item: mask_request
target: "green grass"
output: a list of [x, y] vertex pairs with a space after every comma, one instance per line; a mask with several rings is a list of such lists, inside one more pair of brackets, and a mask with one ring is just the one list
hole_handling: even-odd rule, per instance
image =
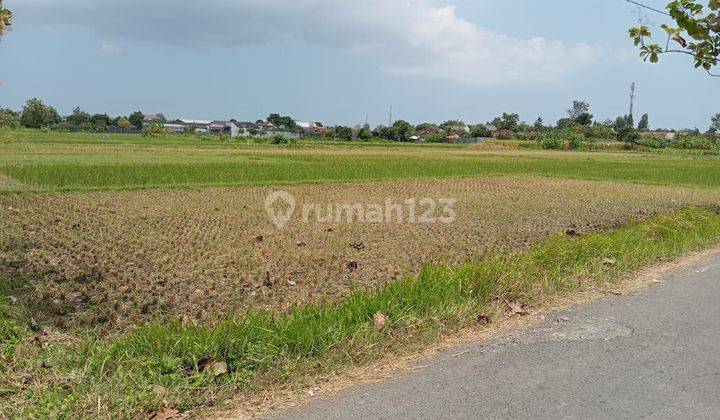
[[[673, 215], [636, 223], [614, 231], [575, 238], [557, 236], [522, 253], [502, 255], [457, 266], [427, 266], [419, 275], [370, 291], [358, 291], [344, 301], [294, 309], [285, 315], [259, 311], [224, 321], [215, 327], [174, 324], [145, 326], [120, 336], [95, 339], [91, 336], [81, 337], [74, 344], [50, 343], [38, 349], [29, 336], [14, 346], [14, 355], [6, 368], [0, 409], [11, 416], [26, 417], [91, 416], [132, 417], [145, 416], [166, 402], [185, 410], [207, 405], [237, 392], [248, 393], [280, 384], [303, 383], [307, 378], [375, 360], [389, 351], [407, 351], [472, 323], [478, 314], [492, 314], [504, 307], [504, 301], [514, 301], [533, 307], [541, 306], [546, 297], [568, 294], [584, 286], [617, 281], [634, 270], [720, 243], [720, 216], [711, 211], [687, 210]], [[226, 361], [231, 369], [228, 374], [217, 377], [197, 371], [199, 362], [208, 358]], [[33, 375], [39, 381], [23, 389], [14, 378], [22, 372]], [[379, 312], [386, 316], [389, 322], [379, 331], [372, 324], [373, 315]], [[168, 392], [159, 397], [151, 389], [161, 384]], [[616, 264], [609, 266], [602, 264], [605, 258], [617, 259]], [[4, 314], [5, 319], [17, 326], [19, 322]]]
[[185, 137], [155, 138], [115, 135], [48, 133], [36, 131], [10, 132], [9, 140], [0, 144], [0, 176], [0, 191], [42, 191], [163, 187], [181, 187], [344, 182], [397, 179], [456, 177], [494, 175], [532, 175], [710, 187], [720, 186], [720, 157], [712, 156], [593, 152], [553, 152], [528, 150], [490, 151], [459, 145], [357, 145], [302, 142], [295, 148], [272, 147], [268, 145], [223, 144], [213, 141]]

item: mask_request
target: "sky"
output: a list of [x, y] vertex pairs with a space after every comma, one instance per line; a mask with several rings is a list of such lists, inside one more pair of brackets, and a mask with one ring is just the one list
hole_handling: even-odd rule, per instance
[[[547, 122], [556, 122], [575, 99], [588, 100], [595, 118], [602, 121], [628, 112], [630, 83], [637, 83], [636, 117], [648, 112], [652, 128], [708, 128], [710, 116], [720, 112], [720, 81], [692, 68], [687, 56], [665, 57], [660, 65], [643, 64], [626, 33], [638, 21], [638, 9], [621, 0], [123, 0], [5, 0], [5, 7], [14, 12], [13, 30], [0, 42], [0, 106], [19, 110], [26, 99], [37, 96], [67, 115], [76, 105], [88, 112], [123, 116], [137, 110], [179, 118], [257, 120], [273, 112], [291, 116], [300, 121], [322, 121], [329, 124], [387, 124], [391, 104], [394, 118], [417, 123], [460, 119], [470, 123], [486, 122], [503, 112], [518, 112], [522, 120], [532, 123], [540, 116]], [[665, 21], [659, 15], [646, 15], [653, 28]], [[646, 0], [647, 4], [662, 8], [665, 0]]]

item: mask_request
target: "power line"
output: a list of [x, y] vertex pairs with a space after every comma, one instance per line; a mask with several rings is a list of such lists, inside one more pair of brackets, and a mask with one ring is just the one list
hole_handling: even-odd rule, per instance
[[624, 0], [627, 2], [652, 11], [668, 16], [672, 16], [670, 14], [664, 11], [648, 6], [632, 0]]

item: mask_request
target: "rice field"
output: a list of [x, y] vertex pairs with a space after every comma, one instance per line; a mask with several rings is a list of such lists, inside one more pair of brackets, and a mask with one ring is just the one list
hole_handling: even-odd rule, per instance
[[[381, 357], [384, 350], [415, 346], [473, 322], [479, 311], [502, 314], [509, 299], [524, 305], [541, 305], [544, 297], [617, 280], [634, 269], [720, 243], [720, 158], [715, 156], [596, 152], [555, 152], [472, 146], [320, 143], [302, 142], [292, 148], [181, 137], [162, 138], [18, 131], [0, 135], [0, 340], [0, 417], [60, 417], [77, 414], [105, 417], [149, 417], [162, 406], [184, 410], [210, 405], [235, 392], [251, 392]], [[455, 218], [447, 222], [352, 221], [300, 217], [305, 204], [377, 206], [423, 199], [452, 199]], [[277, 227], [266, 213], [266, 196], [279, 190], [291, 194], [297, 205], [286, 226]], [[227, 361], [229, 375], [216, 377], [203, 371], [205, 360]], [[373, 315], [380, 310], [389, 319], [387, 328], [373, 327]], [[160, 383], [166, 390], [162, 396], [153, 391]]]
[[710, 187], [720, 186], [720, 157], [715, 156], [593, 152], [551, 152], [535, 150], [504, 150], [464, 145], [416, 145], [301, 142], [297, 147], [285, 148], [239, 143], [220, 143], [210, 140], [178, 138], [175, 143], [167, 139], [148, 139], [144, 137], [30, 132], [18, 132], [12, 141], [0, 142], [0, 192], [32, 192], [107, 189], [130, 189], [160, 187], [190, 187], [353, 182], [402, 179], [425, 179], [505, 175], [525, 175]]
[[0, 270], [10, 276], [26, 279], [28, 299], [39, 307], [38, 318], [59, 327], [85, 327], [121, 328], [158, 320], [188, 319], [210, 323], [257, 307], [283, 311], [291, 307], [347, 297], [354, 287], [370, 289], [418, 272], [424, 264], [438, 262], [457, 264], [506, 250], [517, 251], [559, 232], [571, 231], [578, 235], [603, 230], [688, 207], [710, 207], [720, 203], [720, 190], [697, 191], [691, 188], [528, 177], [485, 177], [458, 179], [293, 186], [285, 189], [301, 203], [339, 203], [382, 204], [388, 196], [398, 203], [411, 199], [447, 197], [456, 200], [454, 223], [355, 223], [318, 221], [316, 216], [304, 221], [298, 216], [283, 230], [273, 225], [266, 213], [263, 199], [274, 190], [270, 187], [241, 187], [195, 190], [156, 190], [41, 194], [0, 197]]

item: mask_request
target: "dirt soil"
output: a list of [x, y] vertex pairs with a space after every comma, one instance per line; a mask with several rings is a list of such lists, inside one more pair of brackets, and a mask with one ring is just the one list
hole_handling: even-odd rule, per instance
[[[282, 311], [295, 305], [343, 298], [355, 287], [370, 288], [418, 271], [424, 263], [442, 262], [453, 263], [477, 259], [489, 252], [522, 249], [553, 234], [583, 235], [690, 206], [711, 206], [720, 202], [720, 191], [716, 190], [546, 178], [508, 177], [290, 186], [281, 188], [296, 197], [295, 216], [284, 229], [278, 229], [265, 214], [265, 199], [276, 187], [241, 187], [195, 190], [153, 190], [59, 193], [38, 195], [0, 196], [0, 276], [17, 279], [23, 290], [14, 290], [35, 308], [38, 321], [64, 328], [100, 325], [103, 330], [123, 328], [147, 321], [173, 319], [213, 322], [249, 308], [269, 308]], [[454, 223], [319, 223], [314, 216], [305, 224], [301, 216], [303, 204], [384, 204], [388, 197], [394, 203], [423, 198], [456, 198]]]

